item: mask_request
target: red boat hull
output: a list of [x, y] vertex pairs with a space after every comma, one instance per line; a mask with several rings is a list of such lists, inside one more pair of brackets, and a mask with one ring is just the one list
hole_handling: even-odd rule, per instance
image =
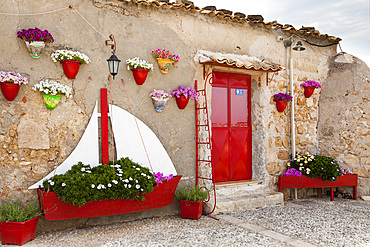
[[60, 200], [55, 192], [49, 192], [38, 190], [39, 199], [44, 215], [47, 220], [62, 220], [80, 218], [86, 218], [104, 216], [122, 214], [137, 212], [168, 206], [173, 202], [176, 189], [179, 182], [182, 176], [175, 176], [172, 180], [164, 182], [155, 186], [152, 192], [144, 195], [146, 201], [142, 201], [123, 199], [95, 201], [86, 204], [80, 207], [66, 203]]

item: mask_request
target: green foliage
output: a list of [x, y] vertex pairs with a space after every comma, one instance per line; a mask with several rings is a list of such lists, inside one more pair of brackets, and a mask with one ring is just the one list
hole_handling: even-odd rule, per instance
[[151, 193], [155, 184], [153, 175], [148, 168], [143, 167], [127, 158], [122, 158], [114, 163], [110, 162], [109, 165], [101, 165], [91, 168], [90, 165], [85, 165], [80, 162], [64, 174], [60, 175], [55, 175], [52, 179], [43, 181], [43, 185], [45, 190], [49, 189], [57, 193], [58, 197], [63, 201], [71, 204], [81, 206], [89, 202], [98, 201], [105, 199], [111, 200], [116, 199], [126, 199], [142, 201], [146, 199], [141, 194]]
[[294, 168], [302, 172], [302, 175], [305, 175], [311, 178], [316, 177], [321, 178], [325, 180], [334, 181], [340, 176], [344, 174], [343, 169], [341, 169], [337, 161], [330, 157], [319, 155], [314, 155], [307, 153], [304, 155], [297, 154], [295, 158], [287, 165], [287, 169]]
[[38, 216], [42, 214], [41, 213], [38, 205], [36, 205], [28, 203], [24, 205], [22, 203], [14, 201], [6, 201], [1, 205], [0, 206], [0, 221], [22, 222], [29, 220]]
[[175, 198], [179, 200], [194, 201], [202, 201], [208, 198], [208, 191], [202, 189], [197, 186], [195, 187], [184, 187], [180, 189], [177, 190], [175, 194]]

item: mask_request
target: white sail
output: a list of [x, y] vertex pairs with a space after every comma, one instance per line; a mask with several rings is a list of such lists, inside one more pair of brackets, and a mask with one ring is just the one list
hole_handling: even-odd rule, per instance
[[42, 183], [45, 179], [48, 179], [57, 174], [63, 174], [80, 161], [85, 164], [89, 164], [93, 167], [99, 165], [99, 149], [98, 126], [98, 102], [96, 102], [94, 110], [89, 122], [81, 139], [77, 146], [65, 161], [57, 167], [56, 172], [54, 170], [41, 180], [28, 188], [29, 189], [36, 189], [40, 186], [43, 188]]
[[[152, 167], [154, 172], [161, 172], [166, 176], [170, 174], [177, 175], [176, 170], [167, 152], [160, 141], [152, 130], [145, 124], [137, 118], [136, 119], [140, 132], [139, 131], [135, 121], [135, 117], [131, 114], [123, 109], [114, 105], [110, 105], [112, 127], [116, 142], [117, 158], [128, 157], [135, 162], [150, 169]], [[148, 159], [147, 154], [148, 154], [150, 161]], [[141, 137], [139, 136], [141, 131]], [[143, 141], [145, 145], [144, 149]], [[142, 136], [143, 142], [141, 139]]]
[[[145, 151], [134, 116], [121, 108], [110, 104], [112, 126], [118, 158], [129, 157], [131, 160], [151, 169], [148, 158]], [[42, 182], [46, 179], [48, 179], [57, 174], [63, 174], [80, 161], [85, 164], [89, 164], [93, 167], [99, 165], [99, 155], [98, 118], [100, 114], [98, 112], [98, 102], [96, 102], [95, 108], [84, 133], [79, 143], [67, 159], [54, 170], [41, 180], [27, 189], [37, 189], [40, 185], [42, 188]], [[162, 172], [165, 176], [170, 174], [177, 175], [176, 170], [168, 154], [160, 141], [151, 129], [136, 117], [137, 122], [139, 126], [152, 167], [155, 172]]]

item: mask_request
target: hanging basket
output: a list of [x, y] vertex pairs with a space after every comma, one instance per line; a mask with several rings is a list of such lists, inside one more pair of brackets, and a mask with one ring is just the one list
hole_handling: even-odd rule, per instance
[[31, 57], [37, 59], [41, 56], [40, 55], [44, 49], [45, 45], [46, 44], [42, 41], [34, 41], [30, 43], [27, 41], [25, 41], [26, 46], [29, 52]]
[[186, 108], [187, 105], [189, 101], [189, 98], [184, 97], [186, 96], [181, 95], [178, 99], [177, 97], [175, 98], [179, 109], [183, 109]]
[[289, 101], [277, 101], [276, 104], [278, 112], [284, 112], [284, 111], [286, 108]]
[[75, 79], [76, 76], [79, 70], [79, 69], [81, 62], [73, 60], [64, 60], [59, 62], [63, 63], [62, 64], [64, 72], [67, 77], [67, 78], [71, 79]]
[[137, 84], [138, 85], [142, 85], [145, 81], [147, 77], [149, 70], [150, 69], [131, 69], [133, 73], [134, 78]]
[[19, 91], [20, 87], [20, 85], [19, 84], [15, 84], [11, 83], [2, 82], [0, 83], [1, 89], [1, 90], [5, 98], [9, 101], [13, 101], [16, 97]]
[[61, 95], [53, 95], [43, 94], [43, 100], [45, 105], [47, 109], [52, 110], [57, 106], [60, 101], [61, 97]]
[[315, 87], [304, 87], [304, 93], [306, 98], [310, 98], [312, 95], [315, 89]]
[[153, 105], [156, 112], [162, 112], [166, 104], [167, 100], [165, 100], [161, 101], [152, 99]]
[[165, 59], [157, 58], [158, 63], [160, 70], [163, 74], [167, 74], [171, 65], [172, 65], [172, 60], [170, 59]]
[[1, 237], [1, 241], [3, 245], [7, 244], [11, 244], [22, 245], [31, 240], [35, 239], [37, 224], [40, 217], [40, 216], [34, 218], [24, 222], [12, 222], [0, 221]]
[[203, 205], [203, 201], [193, 201], [179, 200], [180, 202], [181, 212], [181, 216], [183, 219], [188, 218], [194, 219], [198, 220], [202, 214]]

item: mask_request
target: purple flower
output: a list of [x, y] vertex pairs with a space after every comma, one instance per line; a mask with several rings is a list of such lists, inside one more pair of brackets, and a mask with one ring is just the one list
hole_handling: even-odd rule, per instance
[[22, 30], [17, 32], [17, 38], [19, 38], [29, 42], [29, 43], [32, 41], [42, 41], [46, 43], [53, 43], [54, 41], [54, 40], [51, 34], [46, 30], [42, 31], [41, 29], [34, 27], [36, 28], [31, 28], [27, 30], [23, 29]]
[[304, 83], [300, 84], [301, 86], [306, 87], [310, 87], [321, 88], [321, 84], [317, 82], [312, 80], [309, 80]]
[[283, 93], [279, 93], [274, 95], [273, 94], [274, 100], [273, 100], [274, 102], [281, 101], [288, 101], [292, 100], [293, 97], [291, 95]]

